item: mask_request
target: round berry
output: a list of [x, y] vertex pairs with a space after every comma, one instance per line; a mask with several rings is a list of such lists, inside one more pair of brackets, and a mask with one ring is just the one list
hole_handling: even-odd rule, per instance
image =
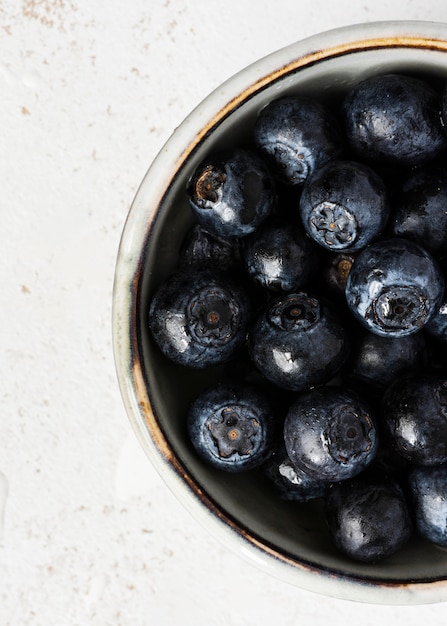
[[438, 376], [414, 374], [404, 378], [395, 380], [386, 390], [383, 400], [383, 426], [385, 435], [398, 454], [413, 464], [428, 466], [435, 465], [447, 462], [447, 379]]
[[250, 302], [244, 289], [226, 274], [215, 270], [203, 270], [192, 273], [178, 272], [167, 278], [155, 292], [150, 303], [148, 318], [149, 328], [154, 339], [165, 356], [176, 363], [197, 369], [202, 369], [224, 363], [245, 343], [246, 334], [250, 318]]
[[306, 232], [320, 245], [329, 250], [336, 251], [359, 251], [382, 233], [388, 220], [389, 210], [385, 185], [376, 172], [368, 166], [357, 162], [336, 160], [328, 163], [319, 169], [309, 178], [304, 186], [299, 205], [301, 219]]
[[325, 503], [326, 518], [329, 530], [337, 548], [349, 557], [362, 562], [374, 562], [393, 555], [409, 541], [414, 530], [408, 506], [401, 488], [396, 483], [366, 480], [361, 475], [350, 480], [332, 485]]
[[260, 113], [254, 126], [254, 138], [255, 144], [268, 161], [277, 179], [284, 183], [294, 185], [302, 184], [312, 172], [331, 159], [340, 156], [342, 149], [342, 136], [338, 122], [327, 107], [317, 101], [310, 98], [298, 96], [292, 96], [272, 100]]
[[350, 271], [346, 286], [346, 297], [349, 308], [356, 318], [371, 332], [386, 336], [403, 336], [419, 331], [428, 322], [440, 305], [444, 290], [444, 280], [438, 264], [426, 250], [414, 242], [400, 238], [394, 238], [379, 241], [370, 245], [359, 253]]
[[436, 258], [443, 258], [447, 252], [447, 168], [431, 165], [410, 173], [394, 187], [392, 198], [392, 209], [389, 224], [389, 232], [391, 236], [408, 238], [418, 243], [425, 248]]
[[428, 467], [419, 466], [412, 468], [409, 474], [409, 484], [416, 526], [421, 536], [440, 546], [447, 547], [447, 463], [438, 466]]
[[284, 424], [284, 439], [287, 453], [292, 463], [310, 475], [313, 479], [333, 482], [347, 479], [363, 471], [374, 459], [378, 446], [376, 427], [368, 404], [355, 393], [340, 388], [327, 386], [313, 389], [299, 396], [289, 409]]
[[398, 378], [422, 370], [427, 365], [428, 355], [427, 343], [422, 333], [417, 333], [400, 337], [391, 337], [378, 335], [365, 330], [357, 336], [352, 346], [349, 360], [343, 373], [346, 380], [372, 389], [383, 389], [389, 385]]
[[192, 404], [188, 412], [187, 425], [190, 440], [200, 457], [211, 465], [229, 472], [240, 472], [260, 466], [268, 459], [272, 451], [277, 428], [277, 421], [268, 398], [255, 387], [244, 385], [235, 385], [219, 384], [203, 391]]
[[283, 220], [276, 220], [265, 224], [245, 242], [243, 257], [245, 267], [251, 279], [261, 286], [271, 291], [281, 291], [286, 292], [303, 288], [314, 273], [317, 261], [317, 256], [313, 244], [298, 225], [291, 225]]
[[344, 127], [349, 145], [356, 155], [368, 161], [383, 161], [408, 166], [420, 165], [438, 156], [447, 146], [446, 135], [440, 114], [441, 102], [440, 95], [426, 82], [414, 77], [393, 73], [368, 77], [353, 87], [347, 95], [343, 104]]
[[276, 193], [274, 180], [266, 164], [255, 152], [242, 149], [236, 149], [232, 151], [212, 155], [200, 164], [189, 181], [187, 188], [191, 208], [199, 224], [206, 230], [218, 237], [238, 238], [246, 236], [254, 231], [271, 213], [276, 201]]
[[248, 339], [248, 347], [253, 362], [266, 378], [280, 387], [295, 391], [302, 391], [311, 386], [329, 381], [340, 369], [346, 360], [348, 353], [348, 344], [345, 332], [337, 318], [327, 306], [306, 293], [291, 293], [275, 299], [260, 315], [249, 330]]

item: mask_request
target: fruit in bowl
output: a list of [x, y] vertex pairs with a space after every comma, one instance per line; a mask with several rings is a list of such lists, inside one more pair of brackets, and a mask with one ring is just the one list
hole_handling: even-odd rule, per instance
[[[268, 571], [304, 587], [340, 597], [381, 602], [427, 602], [446, 598], [447, 558], [437, 544], [421, 534], [412, 521], [415, 508], [408, 484], [410, 458], [399, 449], [410, 444], [383, 414], [390, 401], [382, 363], [378, 363], [380, 386], [353, 375], [352, 359], [357, 345], [367, 332], [398, 345], [389, 351], [400, 376], [428, 374], [442, 380], [446, 370], [440, 341], [426, 329], [442, 308], [444, 289], [443, 258], [412, 237], [392, 232], [394, 186], [417, 169], [435, 163], [440, 168], [446, 154], [445, 111], [445, 26], [433, 24], [382, 23], [337, 30], [285, 49], [247, 69], [210, 97], [180, 126], [143, 181], [125, 225], [116, 272], [114, 310], [115, 346], [120, 383], [129, 415], [152, 461], [186, 506], [233, 548], [251, 556]], [[305, 495], [281, 497], [268, 475], [274, 465], [284, 478], [313, 483]], [[325, 269], [343, 254], [343, 275], [335, 291], [327, 285]], [[422, 357], [404, 359], [398, 347], [423, 334], [424, 340], [415, 342]], [[285, 250], [291, 250], [302, 273], [287, 267]], [[367, 528], [353, 551], [352, 526]], [[369, 116], [359, 119], [361, 97], [367, 100]], [[389, 517], [370, 514], [373, 505], [390, 512]], [[346, 513], [347, 494], [359, 493], [354, 503]], [[373, 103], [378, 93], [389, 102], [388, 108]], [[387, 539], [378, 550], [373, 545], [379, 535]], [[306, 108], [301, 123], [298, 103]], [[408, 133], [408, 111], [413, 133]]]

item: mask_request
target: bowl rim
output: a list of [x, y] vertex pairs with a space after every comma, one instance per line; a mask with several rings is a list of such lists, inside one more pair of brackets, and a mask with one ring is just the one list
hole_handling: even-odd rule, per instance
[[304, 562], [282, 552], [243, 527], [208, 494], [189, 473], [171, 447], [151, 407], [150, 393], [146, 387], [139, 341], [137, 320], [139, 286], [145, 262], [145, 248], [165, 197], [177, 175], [205, 137], [242, 104], [268, 86], [306, 67], [347, 54], [387, 48], [409, 48], [447, 52], [447, 24], [442, 22], [401, 20], [363, 23], [344, 26], [316, 34], [282, 48], [256, 61], [231, 77], [207, 96], [179, 125], [158, 153], [141, 182], [126, 218], [119, 246], [115, 269], [112, 306], [112, 337], [115, 365], [120, 391], [129, 420], [144, 451], [164, 481], [195, 519], [227, 547], [266, 572], [284, 581], [304, 589], [337, 598], [377, 604], [426, 604], [447, 600], [447, 579], [439, 578], [411, 581], [394, 580], [349, 574]]

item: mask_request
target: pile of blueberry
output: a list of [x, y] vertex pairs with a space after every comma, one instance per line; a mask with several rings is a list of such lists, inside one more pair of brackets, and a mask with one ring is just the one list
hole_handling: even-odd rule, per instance
[[436, 545], [447, 546], [447, 303], [444, 292], [447, 252], [447, 89], [435, 79], [392, 73], [368, 78], [352, 87], [336, 105], [295, 94], [275, 99], [259, 112], [247, 141], [224, 151], [210, 154], [194, 172], [185, 191], [195, 220], [179, 251], [177, 270], [158, 287], [150, 302], [148, 321], [153, 339], [167, 358], [191, 369], [219, 368], [220, 380], [193, 400], [186, 420], [190, 443], [204, 461], [227, 472], [257, 471], [280, 498], [301, 503], [323, 497], [327, 526], [337, 548], [358, 561], [375, 561], [395, 553], [416, 533]]

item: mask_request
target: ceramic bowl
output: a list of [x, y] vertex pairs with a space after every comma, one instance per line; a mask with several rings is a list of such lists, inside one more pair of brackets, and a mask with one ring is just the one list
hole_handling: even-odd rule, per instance
[[335, 550], [327, 533], [319, 501], [304, 505], [285, 503], [267, 494], [250, 472], [245, 475], [228, 475], [204, 465], [192, 451], [185, 434], [185, 414], [190, 401], [209, 383], [208, 374], [191, 371], [168, 362], [153, 344], [146, 325], [148, 303], [154, 288], [173, 270], [180, 242], [192, 221], [185, 193], [186, 182], [199, 162], [208, 152], [242, 141], [257, 112], [273, 98], [298, 91], [325, 99], [337, 97], [349, 86], [369, 75], [398, 70], [447, 77], [447, 24], [424, 22], [383, 22], [350, 26], [316, 35], [273, 53], [241, 71], [208, 96], [174, 132], [149, 169], [137, 193], [124, 228], [116, 266], [113, 309], [114, 350], [119, 383], [127, 412], [143, 448], [160, 474], [179, 499], [204, 527], [231, 549], [276, 577], [305, 589], [334, 597], [372, 603], [395, 604], [420, 604], [447, 600], [447, 552], [416, 539], [395, 556], [377, 564], [362, 564], [349, 560]]

